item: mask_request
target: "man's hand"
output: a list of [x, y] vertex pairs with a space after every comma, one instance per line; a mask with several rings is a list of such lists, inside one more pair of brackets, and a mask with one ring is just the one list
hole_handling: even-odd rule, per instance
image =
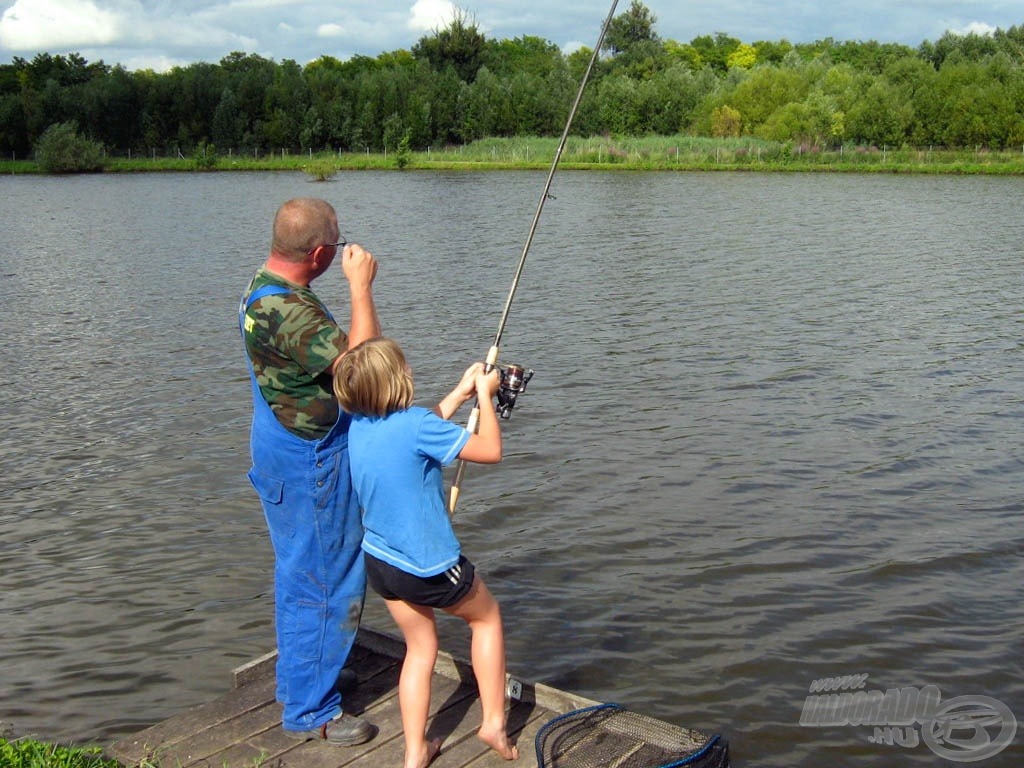
[[351, 313], [347, 348], [351, 349], [362, 342], [381, 335], [381, 328], [374, 302], [371, 287], [377, 273], [377, 263], [371, 253], [354, 243], [348, 243], [341, 253], [343, 270], [350, 287]]
[[348, 243], [342, 251], [342, 265], [344, 273], [353, 291], [369, 291], [377, 272], [378, 265], [371, 253], [355, 243]]

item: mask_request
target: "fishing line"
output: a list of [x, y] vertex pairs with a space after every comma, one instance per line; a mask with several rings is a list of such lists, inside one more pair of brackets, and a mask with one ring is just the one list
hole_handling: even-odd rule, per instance
[[[582, 78], [574, 101], [571, 108], [552, 162], [527, 236], [499, 322], [493, 343], [488, 352], [485, 362], [486, 370], [490, 370], [496, 366], [500, 345], [510, 311], [545, 204], [550, 195], [551, 185], [566, 144], [571, 127], [582, 99], [585, 88], [599, 56], [606, 35], [613, 20], [618, 0], [613, 0], [588, 64]], [[449, 498], [449, 515], [454, 514], [465, 472], [466, 461], [459, 459]], [[467, 423], [467, 429], [472, 433], [476, 433], [479, 417], [479, 403], [475, 402]], [[531, 373], [524, 378], [512, 383], [514, 387], [520, 381], [523, 388]], [[513, 374], [522, 377], [524, 371], [520, 369]], [[516, 393], [522, 389], [513, 390], [512, 404]]]

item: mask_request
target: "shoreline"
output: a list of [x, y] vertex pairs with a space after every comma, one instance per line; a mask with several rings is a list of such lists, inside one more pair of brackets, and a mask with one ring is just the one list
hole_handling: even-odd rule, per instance
[[[751, 138], [720, 139], [676, 136], [570, 138], [559, 158], [559, 169], [570, 171], [742, 172], [749, 173], [820, 173], [977, 175], [1024, 176], [1024, 148], [1010, 150], [927, 148], [894, 148], [866, 146], [842, 146], [827, 148], [764, 141]], [[466, 144], [419, 151], [309, 151], [293, 154], [287, 151], [240, 153], [204, 145], [194, 154], [163, 157], [155, 155], [106, 155], [101, 173], [276, 171], [302, 171], [319, 180], [327, 180], [339, 171], [382, 170], [479, 172], [494, 171], [547, 171], [558, 150], [558, 140], [547, 137], [487, 138]], [[34, 159], [0, 159], [0, 175], [48, 175]]]
[[[309, 170], [304, 164], [247, 162], [239, 163], [221, 163], [209, 168], [196, 168], [192, 162], [156, 163], [117, 162], [101, 171], [81, 173], [48, 173], [29, 161], [0, 161], [0, 176], [35, 176], [124, 175], [153, 173], [305, 172], [319, 181], [328, 181], [337, 173], [345, 171], [439, 171], [471, 173], [501, 171], [548, 171], [551, 164], [484, 162], [412, 162], [401, 169], [392, 163], [372, 162], [358, 163], [342, 162], [325, 174]], [[803, 163], [781, 164], [686, 164], [672, 165], [641, 163], [584, 163], [563, 161], [558, 164], [559, 171], [642, 172], [671, 173], [772, 173], [795, 174], [799, 173], [976, 176], [1024, 176], [1024, 161], [1018, 164], [999, 163], [970, 165], [956, 163], [923, 165], [901, 164], [825, 164]]]

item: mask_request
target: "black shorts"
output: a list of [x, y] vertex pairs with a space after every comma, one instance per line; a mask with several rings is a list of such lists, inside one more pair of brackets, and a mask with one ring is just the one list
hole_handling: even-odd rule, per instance
[[372, 589], [386, 600], [403, 600], [415, 605], [437, 608], [450, 607], [465, 597], [472, 587], [475, 571], [473, 564], [462, 554], [456, 565], [440, 574], [428, 577], [421, 577], [410, 574], [364, 552], [367, 580]]

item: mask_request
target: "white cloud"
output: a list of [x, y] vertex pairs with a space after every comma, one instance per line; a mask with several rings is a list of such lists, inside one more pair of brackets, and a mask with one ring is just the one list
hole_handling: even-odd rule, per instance
[[72, 48], [77, 46], [108, 45], [120, 39], [127, 27], [125, 17], [120, 13], [99, 9], [93, 0], [18, 0], [0, 16], [0, 45], [13, 50], [46, 50], [56, 48]]
[[981, 22], [975, 21], [968, 24], [964, 27], [962, 29], [956, 30], [959, 34], [973, 34], [983, 36], [990, 36], [996, 31], [997, 27]]
[[[422, 35], [447, 28], [462, 8], [487, 36], [498, 40], [534, 35], [559, 45], [565, 53], [594, 45], [607, 8], [607, 0], [554, 4], [547, 0], [349, 0], [135, 0], [0, 0], [0, 63], [14, 56], [75, 51], [90, 59], [133, 66], [143, 62], [159, 70], [171, 63], [219, 60], [233, 50], [301, 62], [323, 55], [373, 55], [410, 47]], [[662, 38], [683, 41], [721, 31], [747, 42], [784, 39], [801, 43], [831, 37], [840, 40], [875, 40], [916, 45], [923, 40], [938, 40], [945, 31], [987, 34], [1020, 22], [1021, 1], [988, 3], [936, 0], [881, 4], [878, 0], [851, 0], [843, 4], [822, 5], [793, 0], [770, 1], [720, 0], [712, 4], [687, 0], [643, 0], [657, 19], [656, 30]], [[885, 25], [878, 26], [879, 7], [885, 5]], [[620, 0], [618, 13], [625, 12], [626, 0]]]
[[226, 3], [225, 10], [240, 10], [247, 11], [253, 9], [259, 9], [285, 7], [301, 5], [297, 0], [237, 0], [234, 2]]
[[457, 7], [448, 0], [418, 0], [411, 9], [407, 27], [411, 30], [428, 32], [447, 27], [457, 14]]
[[[194, 61], [160, 55], [148, 55], [144, 54], [136, 56], [129, 55], [117, 61], [129, 71], [142, 70], [150, 70], [160, 73], [166, 72], [175, 67], [186, 67]], [[92, 60], [89, 56], [86, 60]]]
[[316, 34], [318, 38], [334, 38], [343, 36], [345, 32], [344, 28], [340, 24], [332, 23], [328, 23], [326, 24], [322, 24], [317, 27]]

